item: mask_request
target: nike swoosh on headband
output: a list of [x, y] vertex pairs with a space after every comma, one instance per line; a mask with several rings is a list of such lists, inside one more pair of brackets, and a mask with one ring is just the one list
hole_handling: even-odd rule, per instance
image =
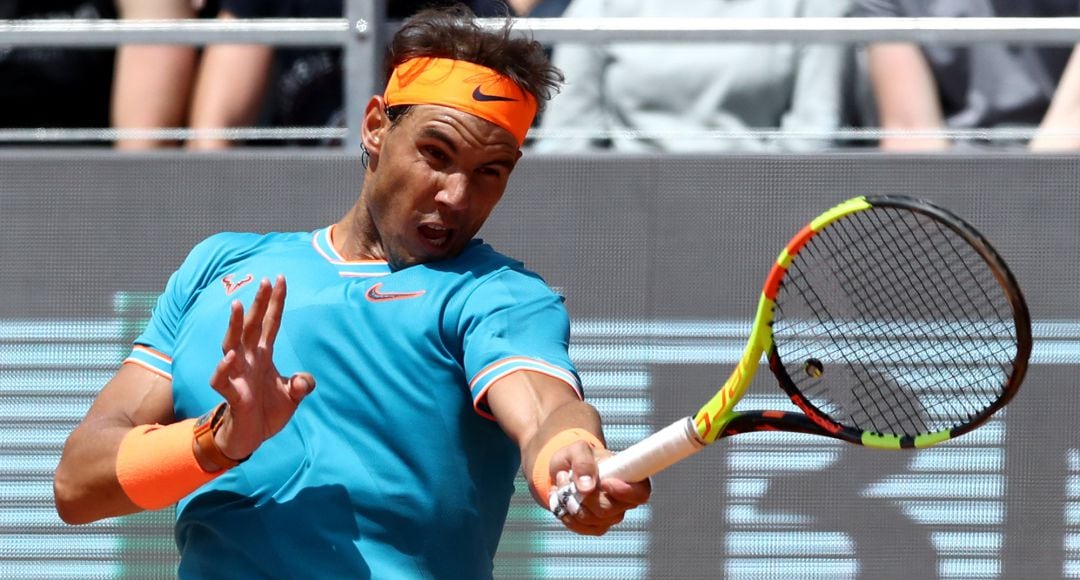
[[510, 102], [518, 100], [516, 99], [502, 96], [486, 94], [482, 92], [480, 86], [477, 86], [472, 93], [472, 98], [477, 101], [483, 102], [502, 101]]

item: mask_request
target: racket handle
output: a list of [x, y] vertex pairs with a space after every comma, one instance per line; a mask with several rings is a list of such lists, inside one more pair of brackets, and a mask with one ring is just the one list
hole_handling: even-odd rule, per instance
[[614, 478], [630, 482], [642, 481], [651, 476], [703, 449], [706, 445], [699, 437], [691, 417], [686, 417], [677, 421], [624, 450], [599, 462], [599, 479]]
[[[691, 417], [684, 417], [621, 452], [600, 461], [598, 465], [599, 479], [614, 478], [630, 482], [642, 481], [704, 448], [707, 444], [699, 438]], [[582, 498], [572, 480], [568, 485], [552, 490], [549, 499], [549, 508], [558, 517], [575, 514], [579, 509]]]

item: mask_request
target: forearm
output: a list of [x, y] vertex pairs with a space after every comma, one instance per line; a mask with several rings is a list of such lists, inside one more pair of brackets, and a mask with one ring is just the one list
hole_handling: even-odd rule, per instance
[[569, 475], [573, 473], [573, 482], [580, 495], [579, 506], [587, 507], [560, 519], [568, 529], [580, 534], [600, 535], [623, 519], [625, 511], [647, 501], [651, 489], [649, 481], [629, 483], [614, 479], [599, 481], [597, 461], [610, 455], [603, 437], [600, 418], [595, 408], [581, 400], [576, 385], [570, 385], [543, 373], [523, 371], [505, 375], [488, 389], [487, 400], [493, 414], [505, 432], [518, 444], [521, 451], [523, 471], [530, 484], [530, 491], [539, 505], [548, 508], [549, 492], [553, 485], [561, 486], [570, 483]]
[[598, 462], [611, 455], [604, 442], [599, 415], [592, 406], [580, 401], [569, 401], [555, 407], [545, 416], [522, 451], [524, 469], [535, 501], [546, 509], [550, 508], [551, 492], [555, 486], [565, 486], [573, 482], [575, 491], [574, 501], [565, 504], [566, 511], [557, 514], [565, 526], [576, 533], [588, 535], [603, 535], [612, 526], [623, 520], [625, 511], [647, 501], [651, 491], [650, 481], [630, 483], [615, 479], [600, 479]]
[[[176, 476], [165, 469], [172, 464], [182, 463], [199, 475], [205, 475], [194, 452], [192, 421], [177, 422], [173, 412], [172, 380], [137, 364], [124, 364], [98, 395], [85, 418], [68, 438], [53, 479], [53, 491], [57, 514], [68, 524], [83, 524], [114, 516], [133, 513], [152, 506], [139, 500], [138, 487], [125, 487], [123, 475], [137, 474], [139, 461], [165, 480]], [[150, 490], [171, 485], [168, 481], [149, 481]]]
[[57, 511], [62, 520], [70, 524], [84, 524], [104, 518], [134, 513], [142, 510], [125, 495], [117, 477], [116, 462], [121, 441], [134, 426], [117, 421], [99, 421], [95, 423], [84, 423], [73, 432], [66, 443], [54, 477], [54, 498]]
[[[198, 421], [191, 419], [167, 425], [151, 424], [97, 428], [88, 436], [73, 436], [69, 445], [72, 450], [71, 460], [62, 459], [63, 473], [58, 469], [56, 484], [57, 510], [67, 523], [84, 523], [98, 519], [170, 506], [239, 462], [222, 454], [214, 439], [212, 417], [221, 417], [212, 411]], [[87, 461], [87, 469], [83, 469], [79, 459]]]
[[542, 448], [560, 432], [576, 428], [589, 432], [598, 440], [603, 442], [600, 416], [592, 406], [582, 401], [574, 388], [562, 381], [542, 373], [523, 371], [510, 374], [500, 379], [488, 390], [487, 401], [493, 414], [506, 434], [516, 443], [521, 451], [522, 471], [531, 482], [537, 458]]
[[591, 433], [607, 446], [602, 431], [601, 420], [595, 408], [583, 401], [577, 400], [567, 402], [552, 411], [538, 426], [534, 434], [523, 447], [522, 458], [522, 465], [525, 473], [532, 473], [536, 457], [542, 447], [555, 436], [564, 431], [575, 428], [582, 429]]
[[[522, 471], [529, 483], [530, 491], [537, 503], [546, 508], [549, 492], [556, 483], [558, 472], [578, 471], [579, 467], [571, 467], [572, 457], [588, 457], [590, 463], [594, 461], [594, 451], [607, 449], [599, 416], [593, 407], [581, 401], [571, 401], [555, 409], [539, 426], [529, 441], [522, 449]], [[552, 465], [564, 464], [553, 473]], [[595, 464], [587, 469], [595, 472]], [[571, 446], [576, 446], [577, 450], [567, 450]], [[567, 457], [556, 458], [556, 453]]]

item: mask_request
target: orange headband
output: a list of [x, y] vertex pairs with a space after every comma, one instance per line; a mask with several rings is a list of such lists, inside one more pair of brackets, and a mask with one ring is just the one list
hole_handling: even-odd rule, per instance
[[386, 106], [428, 104], [445, 106], [477, 116], [504, 128], [513, 134], [520, 147], [537, 112], [537, 104], [534, 97], [511, 80], [491, 69], [470, 62], [444, 58], [418, 57], [406, 61], [395, 68], [388, 82], [384, 95]]

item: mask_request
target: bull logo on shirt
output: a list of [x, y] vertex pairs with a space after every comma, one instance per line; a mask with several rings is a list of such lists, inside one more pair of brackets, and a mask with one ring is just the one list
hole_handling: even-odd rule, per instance
[[254, 280], [253, 274], [248, 274], [243, 278], [238, 281], [234, 281], [234, 274], [225, 275], [221, 280], [225, 288], [226, 296], [231, 295], [244, 285]]

